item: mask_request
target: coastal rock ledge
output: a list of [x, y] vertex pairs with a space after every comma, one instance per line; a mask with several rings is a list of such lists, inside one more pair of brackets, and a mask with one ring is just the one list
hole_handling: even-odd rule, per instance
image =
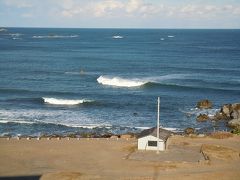
[[[209, 120], [217, 121], [219, 120], [223, 120], [227, 121], [227, 125], [232, 128], [239, 130], [240, 130], [240, 103], [235, 103], [231, 104], [224, 104], [220, 109], [215, 115], [211, 117], [206, 114], [199, 114], [196, 119], [199, 122], [203, 122]], [[199, 101], [197, 104], [197, 108], [202, 109], [207, 109], [212, 107], [212, 102], [206, 99], [206, 100]]]
[[235, 103], [233, 104], [229, 104], [223, 105], [220, 111], [220, 114], [221, 112], [224, 118], [225, 116], [225, 119], [230, 120], [228, 123], [229, 126], [236, 129], [240, 129], [240, 103]]

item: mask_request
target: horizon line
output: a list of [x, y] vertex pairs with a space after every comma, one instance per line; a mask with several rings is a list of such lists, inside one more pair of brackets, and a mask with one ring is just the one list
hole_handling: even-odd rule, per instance
[[42, 26], [44, 27], [28, 26], [0, 26], [0, 28], [29, 28], [48, 29], [46, 28], [51, 29], [146, 29], [153, 30], [168, 29], [175, 30], [173, 29], [180, 30], [240, 30], [240, 26], [239, 28], [204, 28], [200, 27], [196, 28], [183, 28], [178, 27], [174, 28], [169, 27], [163, 28], [157, 28], [151, 27], [147, 28], [133, 27], [48, 27]]

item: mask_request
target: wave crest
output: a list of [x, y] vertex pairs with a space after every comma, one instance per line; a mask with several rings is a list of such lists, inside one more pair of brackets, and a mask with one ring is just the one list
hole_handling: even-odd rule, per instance
[[44, 97], [42, 98], [44, 102], [44, 103], [56, 105], [76, 105], [90, 102], [94, 102], [91, 100], [84, 99], [76, 100], [65, 99], [49, 98]]
[[116, 35], [111, 37], [114, 39], [122, 39], [123, 37], [124, 36]]
[[79, 36], [77, 35], [42, 35], [44, 36], [38, 35], [39, 36], [36, 35], [31, 37], [36, 39], [49, 38], [75, 38]]
[[143, 85], [149, 82], [146, 81], [143, 81], [131, 79], [125, 79], [118, 77], [112, 77], [114, 78], [104, 76], [100, 76], [97, 80], [99, 84], [114, 86], [121, 87], [138, 87]]

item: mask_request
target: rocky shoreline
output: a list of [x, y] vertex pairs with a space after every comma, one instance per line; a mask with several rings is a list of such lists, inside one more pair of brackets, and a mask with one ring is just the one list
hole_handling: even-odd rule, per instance
[[[214, 115], [210, 115], [206, 113], [202, 113], [200, 114], [196, 117], [196, 121], [200, 123], [209, 121], [214, 122], [218, 122], [220, 121], [225, 123], [226, 127], [230, 128], [229, 132], [236, 134], [240, 134], [240, 103], [234, 103], [232, 104], [226, 104], [222, 105], [220, 109]], [[15, 135], [16, 136], [6, 135], [0, 137], [1, 138], [13, 138], [15, 137], [19, 139], [24, 138], [36, 138], [40, 139], [43, 138], [49, 138], [47, 139], [56, 138], [60, 139], [63, 138], [137, 138], [137, 137], [140, 132], [134, 131], [136, 132], [127, 132], [123, 134], [118, 134], [109, 132], [97, 131], [97, 129], [96, 129], [92, 131], [82, 132], [76, 132], [65, 134], [41, 134], [37, 136]], [[215, 132], [201, 131], [200, 131], [192, 127], [187, 127], [184, 131], [180, 132], [176, 132], [173, 134], [186, 135], [196, 135], [205, 136], [211, 134]], [[213, 103], [209, 100], [205, 99], [200, 101], [196, 103], [196, 108], [200, 110], [211, 110], [213, 107]]]
[[[213, 121], [225, 121], [227, 126], [231, 128], [235, 131], [240, 131], [240, 103], [235, 103], [231, 104], [225, 104], [221, 106], [220, 110], [216, 112], [213, 116], [209, 116], [208, 114], [199, 114], [196, 119], [198, 122]], [[200, 109], [211, 109], [213, 104], [211, 101], [207, 100], [203, 100], [198, 102], [196, 107]]]

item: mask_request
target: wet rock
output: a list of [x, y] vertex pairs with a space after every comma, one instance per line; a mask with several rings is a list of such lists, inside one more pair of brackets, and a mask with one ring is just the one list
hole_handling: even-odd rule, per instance
[[209, 119], [208, 115], [204, 114], [201, 114], [197, 116], [197, 121], [199, 122], [203, 122], [209, 120]]
[[230, 118], [230, 115], [232, 111], [232, 105], [230, 104], [226, 104], [222, 106], [220, 112], [226, 117]]
[[194, 134], [195, 132], [195, 130], [196, 129], [192, 128], [189, 127], [185, 129], [184, 132], [186, 134]]
[[133, 113], [134, 116], [138, 116], [138, 113], [136, 112]]
[[223, 120], [227, 119], [226, 115], [221, 112], [215, 112], [217, 113], [213, 116], [212, 120], [218, 121], [219, 120]]
[[197, 108], [202, 109], [208, 109], [212, 108], [212, 102], [206, 99], [204, 100], [202, 100], [197, 103]]
[[240, 118], [236, 119], [233, 119], [228, 122], [228, 125], [233, 128], [239, 130], [240, 130]]
[[234, 103], [236, 104], [232, 104], [232, 111], [230, 113], [230, 117], [233, 119], [240, 119], [240, 104], [238, 103]]

